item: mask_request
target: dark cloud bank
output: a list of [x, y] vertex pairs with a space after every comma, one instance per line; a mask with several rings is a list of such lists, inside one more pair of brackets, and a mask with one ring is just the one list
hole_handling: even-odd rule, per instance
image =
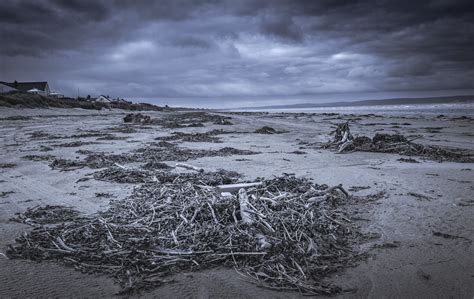
[[160, 104], [204, 106], [236, 106], [289, 103], [394, 96], [460, 94], [474, 90], [474, 1], [291, 1], [124, 1], [40, 0], [22, 1], [2, 0], [0, 4], [0, 80], [48, 80], [52, 87], [69, 95], [102, 93], [128, 98], [155, 100]]

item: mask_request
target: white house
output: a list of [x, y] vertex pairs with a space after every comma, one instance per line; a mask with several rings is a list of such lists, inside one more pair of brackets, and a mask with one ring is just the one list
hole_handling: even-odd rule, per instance
[[33, 88], [26, 91], [29, 93], [34, 94], [44, 94], [44, 92], [43, 91], [36, 88]]
[[50, 97], [59, 98], [63, 98], [64, 96], [64, 95], [54, 91], [50, 93], [49, 94]]
[[99, 97], [95, 99], [96, 102], [107, 103], [111, 103], [111, 100], [107, 97], [103, 95], [100, 95]]

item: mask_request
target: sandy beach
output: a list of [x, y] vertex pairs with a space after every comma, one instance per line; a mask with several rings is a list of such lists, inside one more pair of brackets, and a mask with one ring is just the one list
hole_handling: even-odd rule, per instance
[[[38, 262], [6, 258], [6, 249], [22, 233], [32, 229], [29, 225], [9, 220], [30, 207], [52, 205], [65, 205], [88, 214], [108, 209], [110, 200], [126, 198], [139, 183], [120, 183], [96, 179], [93, 174], [101, 170], [88, 167], [65, 168], [63, 164], [52, 164], [53, 160], [81, 161], [90, 153], [128, 153], [145, 147], [160, 140], [170, 142], [181, 148], [199, 151], [200, 155], [192, 155], [184, 162], [207, 171], [226, 170], [241, 173], [243, 181], [253, 181], [258, 177], [270, 178], [287, 174], [311, 179], [314, 183], [335, 186], [340, 184], [354, 196], [380, 195], [377, 200], [357, 207], [352, 219], [364, 232], [374, 236], [358, 246], [357, 250], [367, 254], [367, 258], [331, 276], [329, 280], [346, 291], [336, 297], [444, 297], [471, 298], [474, 294], [474, 224], [473, 220], [474, 164], [448, 161], [439, 162], [425, 157], [413, 156], [407, 157], [392, 153], [363, 152], [339, 153], [320, 147], [332, 138], [329, 134], [337, 124], [350, 120], [352, 134], [372, 137], [377, 133], [401, 134], [408, 137], [418, 136], [417, 143], [458, 149], [473, 154], [474, 119], [470, 113], [441, 115], [418, 113], [394, 113], [387, 115], [357, 112], [319, 113], [212, 112], [208, 114], [228, 119], [231, 124], [225, 125], [204, 119], [202, 126], [178, 127], [162, 124], [127, 124], [122, 119], [129, 112], [121, 110], [92, 111], [80, 109], [24, 109], [0, 108], [1, 147], [0, 192], [0, 279], [0, 297], [114, 297], [121, 288], [107, 275], [85, 274], [55, 262]], [[175, 282], [128, 296], [195, 298], [237, 297], [248, 298], [275, 298], [302, 297], [300, 293], [265, 289], [245, 281], [231, 268], [220, 267], [197, 272], [183, 272], [172, 276]], [[153, 119], [175, 118], [178, 124], [184, 112], [144, 112]], [[206, 133], [213, 130], [223, 130], [200, 142], [186, 140], [186, 133]], [[216, 153], [226, 147], [243, 150], [240, 154], [219, 154], [205, 155], [206, 151]], [[254, 131], [265, 126], [275, 129], [280, 134], [259, 134]], [[136, 163], [120, 163], [124, 167], [138, 169], [142, 166]], [[169, 166], [176, 166], [177, 160], [165, 160]], [[175, 132], [185, 133], [180, 138]]]

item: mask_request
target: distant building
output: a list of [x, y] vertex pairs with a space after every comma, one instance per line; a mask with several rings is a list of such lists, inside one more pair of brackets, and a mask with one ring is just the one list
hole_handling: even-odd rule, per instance
[[59, 98], [63, 98], [64, 96], [64, 95], [54, 91], [50, 93], [49, 92], [49, 97]]
[[0, 84], [5, 85], [16, 90], [33, 93], [42, 95], [46, 96], [50, 94], [50, 89], [48, 84], [46, 81], [42, 82], [18, 82], [16, 81], [12, 83], [4, 82], [0, 82]]
[[97, 102], [106, 103], [110, 103], [112, 102], [107, 96], [101, 95], [99, 97], [94, 100]]
[[43, 91], [36, 88], [33, 88], [29, 90], [26, 92], [33, 94], [43, 94]]
[[127, 104], [131, 104], [132, 103], [123, 99], [115, 98], [117, 99], [112, 100], [112, 102], [117, 103]]

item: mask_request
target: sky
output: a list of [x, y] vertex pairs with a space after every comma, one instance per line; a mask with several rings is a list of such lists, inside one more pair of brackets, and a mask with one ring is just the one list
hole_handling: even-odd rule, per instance
[[400, 1], [276, 0], [272, 1], [250, 0], [129, 1], [125, 0], [32, 0], [28, 1], [0, 0], [0, 81], [49, 81], [50, 88], [69, 96], [104, 95], [173, 106], [212, 107], [237, 107], [382, 98], [474, 94], [474, 1], [437, 0], [427, 1]]

